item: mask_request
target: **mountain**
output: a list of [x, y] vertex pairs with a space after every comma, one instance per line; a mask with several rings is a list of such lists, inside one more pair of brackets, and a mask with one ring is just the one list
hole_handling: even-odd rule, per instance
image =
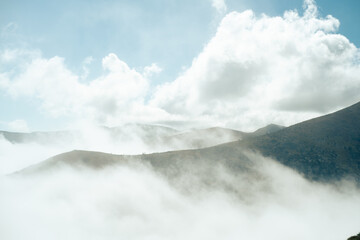
[[213, 127], [211, 128], [201, 129], [197, 129], [193, 130], [172, 135], [167, 137], [163, 139], [163, 144], [171, 145], [178, 149], [195, 149], [208, 147], [243, 139], [251, 135], [251, 133], [247, 133], [231, 129], [224, 128], [218, 127]]
[[[151, 165], [154, 169], [167, 175], [176, 176], [181, 172], [206, 173], [210, 166], [222, 165], [230, 171], [249, 171], [255, 163], [243, 151], [250, 150], [260, 152], [262, 155], [272, 157], [284, 165], [293, 168], [309, 179], [317, 181], [325, 181], [338, 180], [344, 177], [350, 177], [360, 182], [360, 102], [340, 111], [294, 125], [269, 134], [244, 139], [207, 148], [130, 156], [115, 155], [82, 151], [75, 151], [56, 156], [40, 164], [27, 169], [22, 172], [34, 172], [52, 169], [56, 166], [64, 164], [75, 166], [84, 166], [92, 168], [101, 168], [111, 165], [140, 161]], [[207, 174], [211, 179], [211, 172]]]
[[159, 125], [143, 124], [136, 123], [134, 124], [126, 124], [122, 126], [118, 127], [102, 127], [115, 138], [124, 137], [124, 136], [128, 137], [131, 135], [141, 136], [142, 138], [146, 140], [148, 139], [161, 138], [179, 133], [179, 131], [175, 129], [168, 127]]
[[275, 124], [270, 124], [266, 126], [257, 130], [250, 134], [253, 136], [260, 136], [276, 132], [285, 128], [286, 127], [282, 126]]
[[265, 156], [276, 158], [280, 162], [285, 165], [295, 169], [305, 175], [307, 178], [315, 180], [324, 180], [339, 179], [348, 175], [360, 181], [360, 102], [349, 107], [331, 114], [306, 121], [289, 127], [276, 132], [251, 139], [247, 139], [235, 144], [244, 148], [259, 151]]
[[120, 127], [100, 127], [90, 128], [86, 130], [53, 131], [41, 132], [32, 132], [28, 133], [16, 132], [0, 131], [0, 135], [1, 135], [8, 141], [14, 144], [29, 143], [52, 144], [67, 143], [76, 140], [80, 141], [85, 137], [91, 136], [91, 132], [96, 131], [101, 131], [109, 136], [113, 140], [128, 140], [135, 136], [140, 138], [145, 141], [149, 140], [156, 138], [160, 139], [161, 138], [179, 133], [179, 131], [168, 127], [155, 125], [137, 124], [127, 124]]
[[46, 145], [71, 145], [71, 143], [80, 143], [89, 138], [94, 136], [93, 132], [98, 133], [115, 143], [137, 141], [139, 140], [155, 150], [169, 150], [192, 149], [203, 148], [243, 139], [254, 136], [258, 136], [282, 129], [282, 126], [270, 125], [260, 129], [252, 133], [247, 133], [227, 128], [215, 127], [203, 129], [195, 129], [183, 132], [177, 130], [172, 128], [158, 125], [142, 124], [126, 124], [119, 127], [100, 127], [91, 129], [71, 131], [37, 132], [26, 133], [16, 132], [0, 131], [0, 135], [6, 140], [14, 144], [35, 143]]
[[43, 132], [29, 132], [31, 133], [16, 132], [0, 131], [0, 135], [6, 140], [14, 144], [30, 143], [49, 144], [57, 144], [65, 142], [67, 142], [72, 139], [77, 135], [79, 134], [78, 132], [74, 131], [65, 131]]
[[351, 237], [346, 240], [360, 240], [360, 232], [358, 235], [354, 236]]

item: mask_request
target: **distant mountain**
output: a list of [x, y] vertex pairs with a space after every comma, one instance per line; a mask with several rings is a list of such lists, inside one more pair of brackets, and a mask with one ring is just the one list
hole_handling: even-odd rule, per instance
[[113, 127], [109, 128], [104, 126], [104, 132], [108, 134], [113, 141], [120, 142], [130, 142], [135, 139], [139, 140], [148, 145], [156, 149], [163, 140], [165, 138], [172, 135], [180, 133], [175, 129], [169, 127], [157, 125], [143, 124], [133, 123], [135, 124], [126, 124], [122, 126], [118, 127]]
[[16, 132], [0, 131], [0, 135], [2, 135], [5, 139], [14, 144], [29, 143], [52, 144], [67, 143], [70, 141], [77, 140], [81, 141], [82, 138], [92, 134], [85, 131], [101, 130], [114, 140], [128, 140], [135, 136], [141, 138], [145, 141], [153, 139], [157, 139], [172, 135], [179, 133], [179, 131], [168, 127], [155, 125], [137, 124], [125, 124], [124, 126], [118, 127], [98, 127], [93, 129], [83, 130], [55, 131], [33, 132], [28, 133]]
[[[28, 168], [21, 172], [32, 173], [42, 171], [49, 171], [55, 169], [60, 166], [82, 167], [86, 167], [94, 169], [100, 169], [119, 164], [130, 164], [139, 161], [143, 163], [150, 164], [155, 170], [168, 176], [175, 176], [183, 172], [191, 171], [192, 172], [198, 171], [204, 173], [205, 169], [210, 169], [215, 165], [220, 163], [234, 170], [247, 169], [252, 165], [248, 158], [242, 153], [243, 149], [229, 149], [225, 146], [220, 149], [212, 148], [205, 148], [174, 151], [159, 153], [136, 155], [123, 155], [109, 154], [100, 152], [76, 150], [57, 155], [41, 163]], [[183, 144], [181, 146], [194, 147], [194, 144], [213, 144], [217, 141], [221, 143], [232, 138], [236, 140], [247, 134], [239, 131], [222, 128], [209, 128], [207, 129], [195, 130], [188, 132], [166, 137], [167, 144]], [[220, 154], [223, 159], [219, 161]]]
[[217, 145], [242, 139], [250, 136], [250, 133], [247, 133], [231, 129], [224, 128], [218, 127], [214, 127], [210, 128], [202, 129], [197, 129], [169, 136], [163, 139], [163, 144], [172, 145], [176, 147], [174, 148], [181, 149], [195, 149], [208, 147]]
[[360, 180], [360, 102], [349, 107], [334, 113], [300, 123], [273, 133], [242, 141], [232, 145], [252, 149], [261, 152], [263, 155], [275, 158], [283, 164], [295, 169], [304, 174], [307, 178], [315, 180], [324, 180], [339, 179], [348, 175]]
[[[337, 180], [343, 177], [349, 176], [360, 182], [360, 103], [357, 104], [334, 113], [300, 123], [266, 135], [247, 138], [243, 140], [219, 145], [203, 149], [187, 150], [131, 156], [126, 156], [80, 151], [75, 151], [59, 155], [23, 171], [27, 173], [53, 169], [57, 166], [64, 164], [68, 165], [95, 168], [102, 168], [110, 165], [141, 161], [149, 164], [156, 170], [168, 175], [176, 176], [185, 169], [188, 172], [200, 172], [205, 173], [209, 167], [221, 164], [231, 171], [248, 171], [255, 163], [244, 154], [244, 150], [253, 150], [276, 159], [283, 164], [297, 170], [309, 179], [323, 181]], [[208, 177], [211, 178], [211, 173], [207, 173]]]
[[260, 136], [276, 132], [285, 128], [286, 127], [274, 124], [270, 124], [266, 126], [257, 130], [252, 133], [251, 132], [251, 136]]
[[65, 142], [67, 142], [71, 139], [72, 139], [79, 134], [77, 131], [65, 131], [43, 132], [29, 132], [31, 133], [16, 132], [0, 131], [0, 135], [5, 139], [10, 142], [14, 144], [31, 143], [50, 144], [57, 144]]
[[275, 125], [270, 125], [260, 129], [252, 133], [247, 133], [227, 128], [215, 127], [203, 129], [195, 129], [183, 132], [177, 130], [172, 128], [158, 125], [140, 124], [126, 124], [119, 127], [99, 127], [96, 129], [89, 129], [85, 131], [75, 130], [71, 131], [37, 132], [26, 133], [2, 131], [0, 133], [6, 140], [14, 144], [33, 143], [37, 143], [45, 145], [67, 144], [68, 145], [73, 142], [80, 143], [85, 139], [89, 137], [93, 137], [91, 130], [100, 131], [108, 137], [108, 140], [115, 142], [130, 142], [133, 140], [140, 140], [154, 150], [172, 150], [191, 149], [204, 148], [243, 139], [254, 136], [258, 136], [282, 129], [283, 127]]
[[126, 124], [122, 126], [118, 127], [104, 127], [109, 133], [113, 134], [114, 137], [117, 137], [121, 135], [131, 135], [131, 134], [143, 136], [145, 139], [150, 138], [159, 137], [163, 137], [173, 135], [179, 133], [179, 131], [175, 129], [168, 127], [159, 125], [143, 124], [136, 123], [132, 124]]
[[[103, 153], [99, 152], [83, 151], [78, 150], [60, 154], [38, 164], [31, 166], [16, 173], [17, 174], [28, 176], [35, 174], [54, 172], [55, 173], [59, 170], [66, 169], [70, 167], [74, 169], [86, 169], [101, 170], [107, 168], [113, 168], [119, 166], [125, 166], [142, 169], [144, 165], [149, 167], [159, 174], [166, 178], [169, 182], [185, 192], [200, 191], [206, 188], [229, 190], [237, 196], [243, 196], [248, 198], [252, 195], [251, 190], [247, 184], [251, 182], [264, 181], [264, 177], [258, 172], [254, 161], [247, 157], [240, 148], [235, 149], [231, 147], [224, 146], [220, 149], [216, 148], [210, 148], [191, 150], [187, 150], [159, 153], [128, 156]], [[232, 180], [227, 178], [228, 174], [235, 177], [238, 176], [241, 181], [235, 188]]]

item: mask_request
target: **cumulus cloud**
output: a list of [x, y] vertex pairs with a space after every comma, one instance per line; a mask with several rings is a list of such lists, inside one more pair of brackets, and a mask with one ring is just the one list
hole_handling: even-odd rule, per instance
[[301, 17], [297, 11], [286, 11], [282, 17], [257, 16], [250, 10], [241, 13], [237, 12], [231, 12], [224, 17], [217, 30], [216, 34], [194, 60], [190, 68], [174, 81], [159, 87], [152, 100], [151, 104], [158, 106], [173, 114], [179, 114], [199, 119], [207, 119], [239, 127], [257, 127], [272, 122], [283, 124], [290, 124], [349, 105], [359, 100], [360, 82], [359, 50], [345, 37], [336, 33], [339, 27], [339, 21], [330, 15], [323, 18], [319, 17], [314, 1], [304, 1], [304, 13]]
[[[110, 124], [114, 121], [122, 122], [157, 115], [148, 113], [154, 110], [150, 107], [145, 106], [143, 102], [149, 86], [149, 82], [145, 75], [160, 71], [159, 67], [153, 65], [147, 69], [146, 74], [142, 74], [129, 67], [126, 63], [122, 61], [114, 54], [110, 54], [102, 59], [104, 73], [99, 77], [87, 82], [81, 82], [79, 76], [69, 70], [65, 64], [64, 59], [57, 56], [47, 59], [37, 55], [30, 59], [21, 67], [16, 66], [18, 71], [4, 71], [0, 76], [0, 87], [13, 97], [20, 97], [24, 96], [41, 100], [43, 110], [54, 116], [64, 116], [68, 115], [75, 116], [80, 119], [89, 119], [102, 124]], [[5, 63], [8, 59], [20, 58], [25, 54], [17, 54], [19, 51], [5, 51], [2, 58]], [[92, 59], [88, 58], [84, 63], [86, 66]]]
[[[82, 120], [87, 119], [99, 124], [114, 125], [124, 122], [164, 122], [177, 124], [183, 122], [206, 125], [217, 125], [245, 130], [252, 130], [271, 123], [289, 125], [339, 109], [359, 101], [360, 83], [360, 58], [359, 49], [344, 36], [337, 33], [340, 22], [332, 16], [320, 17], [314, 0], [305, 0], [304, 5], [304, 12], [301, 16], [296, 10], [285, 12], [283, 16], [271, 17], [264, 15], [257, 16], [250, 10], [242, 12], [229, 12], [222, 20], [215, 35], [187, 69], [174, 80], [156, 86], [148, 80], [155, 74], [161, 73], [162, 69], [154, 63], [137, 72], [114, 54], [104, 57], [102, 62], [103, 74], [95, 79], [87, 79], [87, 66], [91, 61], [91, 57], [84, 61], [84, 73], [80, 75], [70, 71], [62, 57], [43, 58], [38, 51], [12, 50], [7, 49], [0, 52], [0, 88], [14, 97], [22, 96], [35, 97], [40, 100], [42, 109], [54, 116], [70, 116]], [[217, 9], [227, 10], [224, 1], [214, 0], [212, 5]]]

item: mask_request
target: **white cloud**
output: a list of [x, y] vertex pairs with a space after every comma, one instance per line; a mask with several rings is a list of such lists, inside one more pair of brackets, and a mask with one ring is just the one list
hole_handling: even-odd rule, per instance
[[283, 124], [290, 124], [349, 105], [359, 100], [360, 84], [360, 67], [358, 62], [359, 50], [345, 37], [336, 33], [339, 26], [339, 21], [331, 16], [319, 19], [316, 6], [313, 1], [307, 0], [305, 4], [305, 12], [302, 17], [295, 11], [288, 11], [281, 17], [269, 17], [265, 15], [258, 17], [250, 10], [241, 13], [231, 12], [224, 17], [215, 35], [200, 54], [195, 58], [190, 68], [173, 82], [165, 84], [158, 88], [151, 102], [154, 106], [158, 106], [173, 114], [178, 114], [200, 120], [210, 119], [213, 124], [218, 122], [243, 129], [252, 129], [271, 122]]
[[[280, 239], [307, 240], [327, 239], [331, 240], [344, 239], [356, 233], [360, 219], [360, 193], [357, 188], [340, 182], [337, 186], [324, 185], [307, 181], [298, 174], [267, 159], [261, 164], [261, 157], [252, 155], [252, 160], [260, 162], [256, 167], [257, 174], [253, 176], [248, 172], [231, 173], [220, 168], [214, 169], [211, 181], [218, 183], [218, 188], [212, 188], [210, 184], [200, 182], [210, 176], [186, 172], [175, 184], [152, 170], [140, 165], [134, 164], [109, 168], [95, 171], [80, 168], [70, 169], [59, 164], [59, 168], [28, 176], [19, 175], [6, 177], [1, 176], [0, 187], [2, 195], [0, 202], [1, 217], [0, 222], [1, 235], [5, 239], [23, 239], [36, 235], [36, 239], [105, 239], [140, 239], [190, 239], [235, 239], [258, 240], [263, 239], [276, 240]], [[190, 190], [182, 191], [182, 187], [190, 184]]]
[[1, 35], [0, 35], [1, 37], [5, 37], [9, 35], [13, 34], [17, 31], [18, 27], [17, 23], [13, 22], [10, 22], [4, 26], [1, 30]]
[[[153, 108], [144, 106], [143, 102], [149, 86], [147, 78], [142, 74], [129, 67], [126, 63], [122, 61], [114, 54], [110, 54], [102, 59], [102, 63], [104, 71], [103, 75], [93, 80], [83, 83], [78, 80], [81, 78], [69, 70], [65, 64], [63, 59], [57, 56], [49, 59], [40, 57], [36, 57], [27, 62], [24, 67], [15, 73], [7, 72], [3, 72], [0, 79], [0, 87], [5, 90], [14, 97], [24, 96], [31, 97], [35, 97], [41, 100], [42, 104], [42, 109], [54, 116], [65, 116], [63, 115], [75, 116], [81, 119], [86, 119], [93, 120], [101, 124], [110, 124], [115, 121], [130, 121], [135, 119], [149, 118], [149, 112], [153, 111]], [[155, 64], [149, 71], [159, 71]], [[148, 115], [142, 115], [144, 111]]]
[[143, 75], [146, 77], [150, 77], [161, 72], [162, 72], [163, 69], [156, 64], [157, 63], [153, 63], [149, 66], [147, 66], [144, 68]]
[[305, 10], [304, 16], [308, 18], [313, 18], [318, 16], [318, 10], [316, 5], [315, 0], [304, 0], [303, 7]]
[[28, 132], [29, 130], [29, 129], [28, 125], [26, 121], [22, 119], [17, 119], [8, 123], [9, 129], [16, 132]]
[[212, 0], [212, 7], [214, 7], [219, 14], [225, 14], [227, 10], [227, 8], [225, 0]]
[[[257, 16], [251, 11], [229, 13], [222, 20], [215, 35], [193, 61], [191, 66], [176, 79], [156, 87], [151, 87], [148, 78], [163, 71], [155, 62], [139, 72], [131, 68], [114, 54], [110, 54], [104, 58], [102, 62], [104, 73], [96, 79], [81, 80], [88, 77], [86, 66], [91, 62], [91, 58], [84, 60], [84, 74], [79, 76], [70, 71], [61, 57], [43, 58], [38, 51], [12, 50], [3, 50], [0, 55], [0, 88], [15, 97], [20, 96], [36, 97], [42, 101], [42, 109], [56, 116], [72, 116], [78, 119], [89, 119], [98, 123], [114, 125], [120, 122], [176, 122], [200, 122], [206, 125], [219, 125], [237, 128], [244, 130], [251, 130], [272, 123], [288, 125], [338, 109], [359, 101], [360, 81], [359, 50], [345, 37], [336, 33], [340, 24], [338, 20], [331, 16], [320, 18], [314, 0], [305, 0], [304, 5], [304, 13], [302, 17], [295, 11], [287, 11], [282, 17]], [[212, 1], [215, 8], [226, 9], [226, 4], [222, 1]]]
[[89, 56], [85, 58], [82, 64], [83, 65], [82, 68], [83, 72], [80, 78], [82, 79], [86, 79], [89, 75], [90, 69], [89, 71], [89, 66], [94, 60], [94, 58], [90, 56]]

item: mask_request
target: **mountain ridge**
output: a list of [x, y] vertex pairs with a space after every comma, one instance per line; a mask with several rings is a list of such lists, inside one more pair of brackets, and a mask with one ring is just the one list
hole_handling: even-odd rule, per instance
[[302, 173], [308, 178], [316, 180], [340, 179], [349, 173], [359, 181], [360, 179], [360, 102], [348, 107], [332, 113], [296, 124], [277, 132], [259, 137], [238, 142], [242, 147], [258, 151], [266, 156], [275, 158], [283, 164], [296, 169]]
[[[360, 183], [360, 102], [349, 107], [333, 113], [299, 123], [272, 133], [201, 149], [173, 151], [158, 153], [128, 156], [107, 154], [107, 157], [112, 156], [111, 161], [115, 164], [118, 160], [127, 159], [135, 159], [150, 162], [155, 168], [164, 169], [175, 169], [185, 162], [190, 166], [195, 162], [200, 162], [201, 165], [222, 163], [230, 169], [247, 169], [251, 163], [244, 152], [248, 150], [261, 153], [264, 156], [273, 158], [282, 164], [296, 170], [302, 174], [308, 179], [316, 181], [327, 181], [338, 180], [349, 177]], [[87, 164], [97, 159], [90, 152], [75, 151], [66, 156], [66, 161], [71, 163], [72, 159], [80, 158]], [[56, 161], [63, 161], [60, 156]]]
[[[261, 129], [269, 128], [267, 126], [257, 130], [254, 132], [244, 132], [228, 128], [218, 127], [214, 127], [202, 129], [195, 129], [184, 131], [180, 131], [166, 126], [146, 124], [125, 124], [124, 126], [116, 127], [99, 127], [94, 129], [100, 130], [112, 141], [130, 141], [133, 139], [139, 139], [155, 149], [159, 149], [160, 146], [166, 146], [166, 149], [170, 150], [193, 149], [204, 148], [259, 135], [266, 134], [266, 132], [261, 132]], [[46, 145], [65, 144], [74, 141], [80, 142], [90, 136], [92, 135], [90, 133], [94, 128], [86, 131], [74, 130], [34, 132], [25, 133], [19, 132], [0, 131], [0, 136], [2, 135], [4, 139], [14, 144], [31, 143], [37, 143]], [[273, 129], [270, 131], [275, 131], [279, 129]]]

